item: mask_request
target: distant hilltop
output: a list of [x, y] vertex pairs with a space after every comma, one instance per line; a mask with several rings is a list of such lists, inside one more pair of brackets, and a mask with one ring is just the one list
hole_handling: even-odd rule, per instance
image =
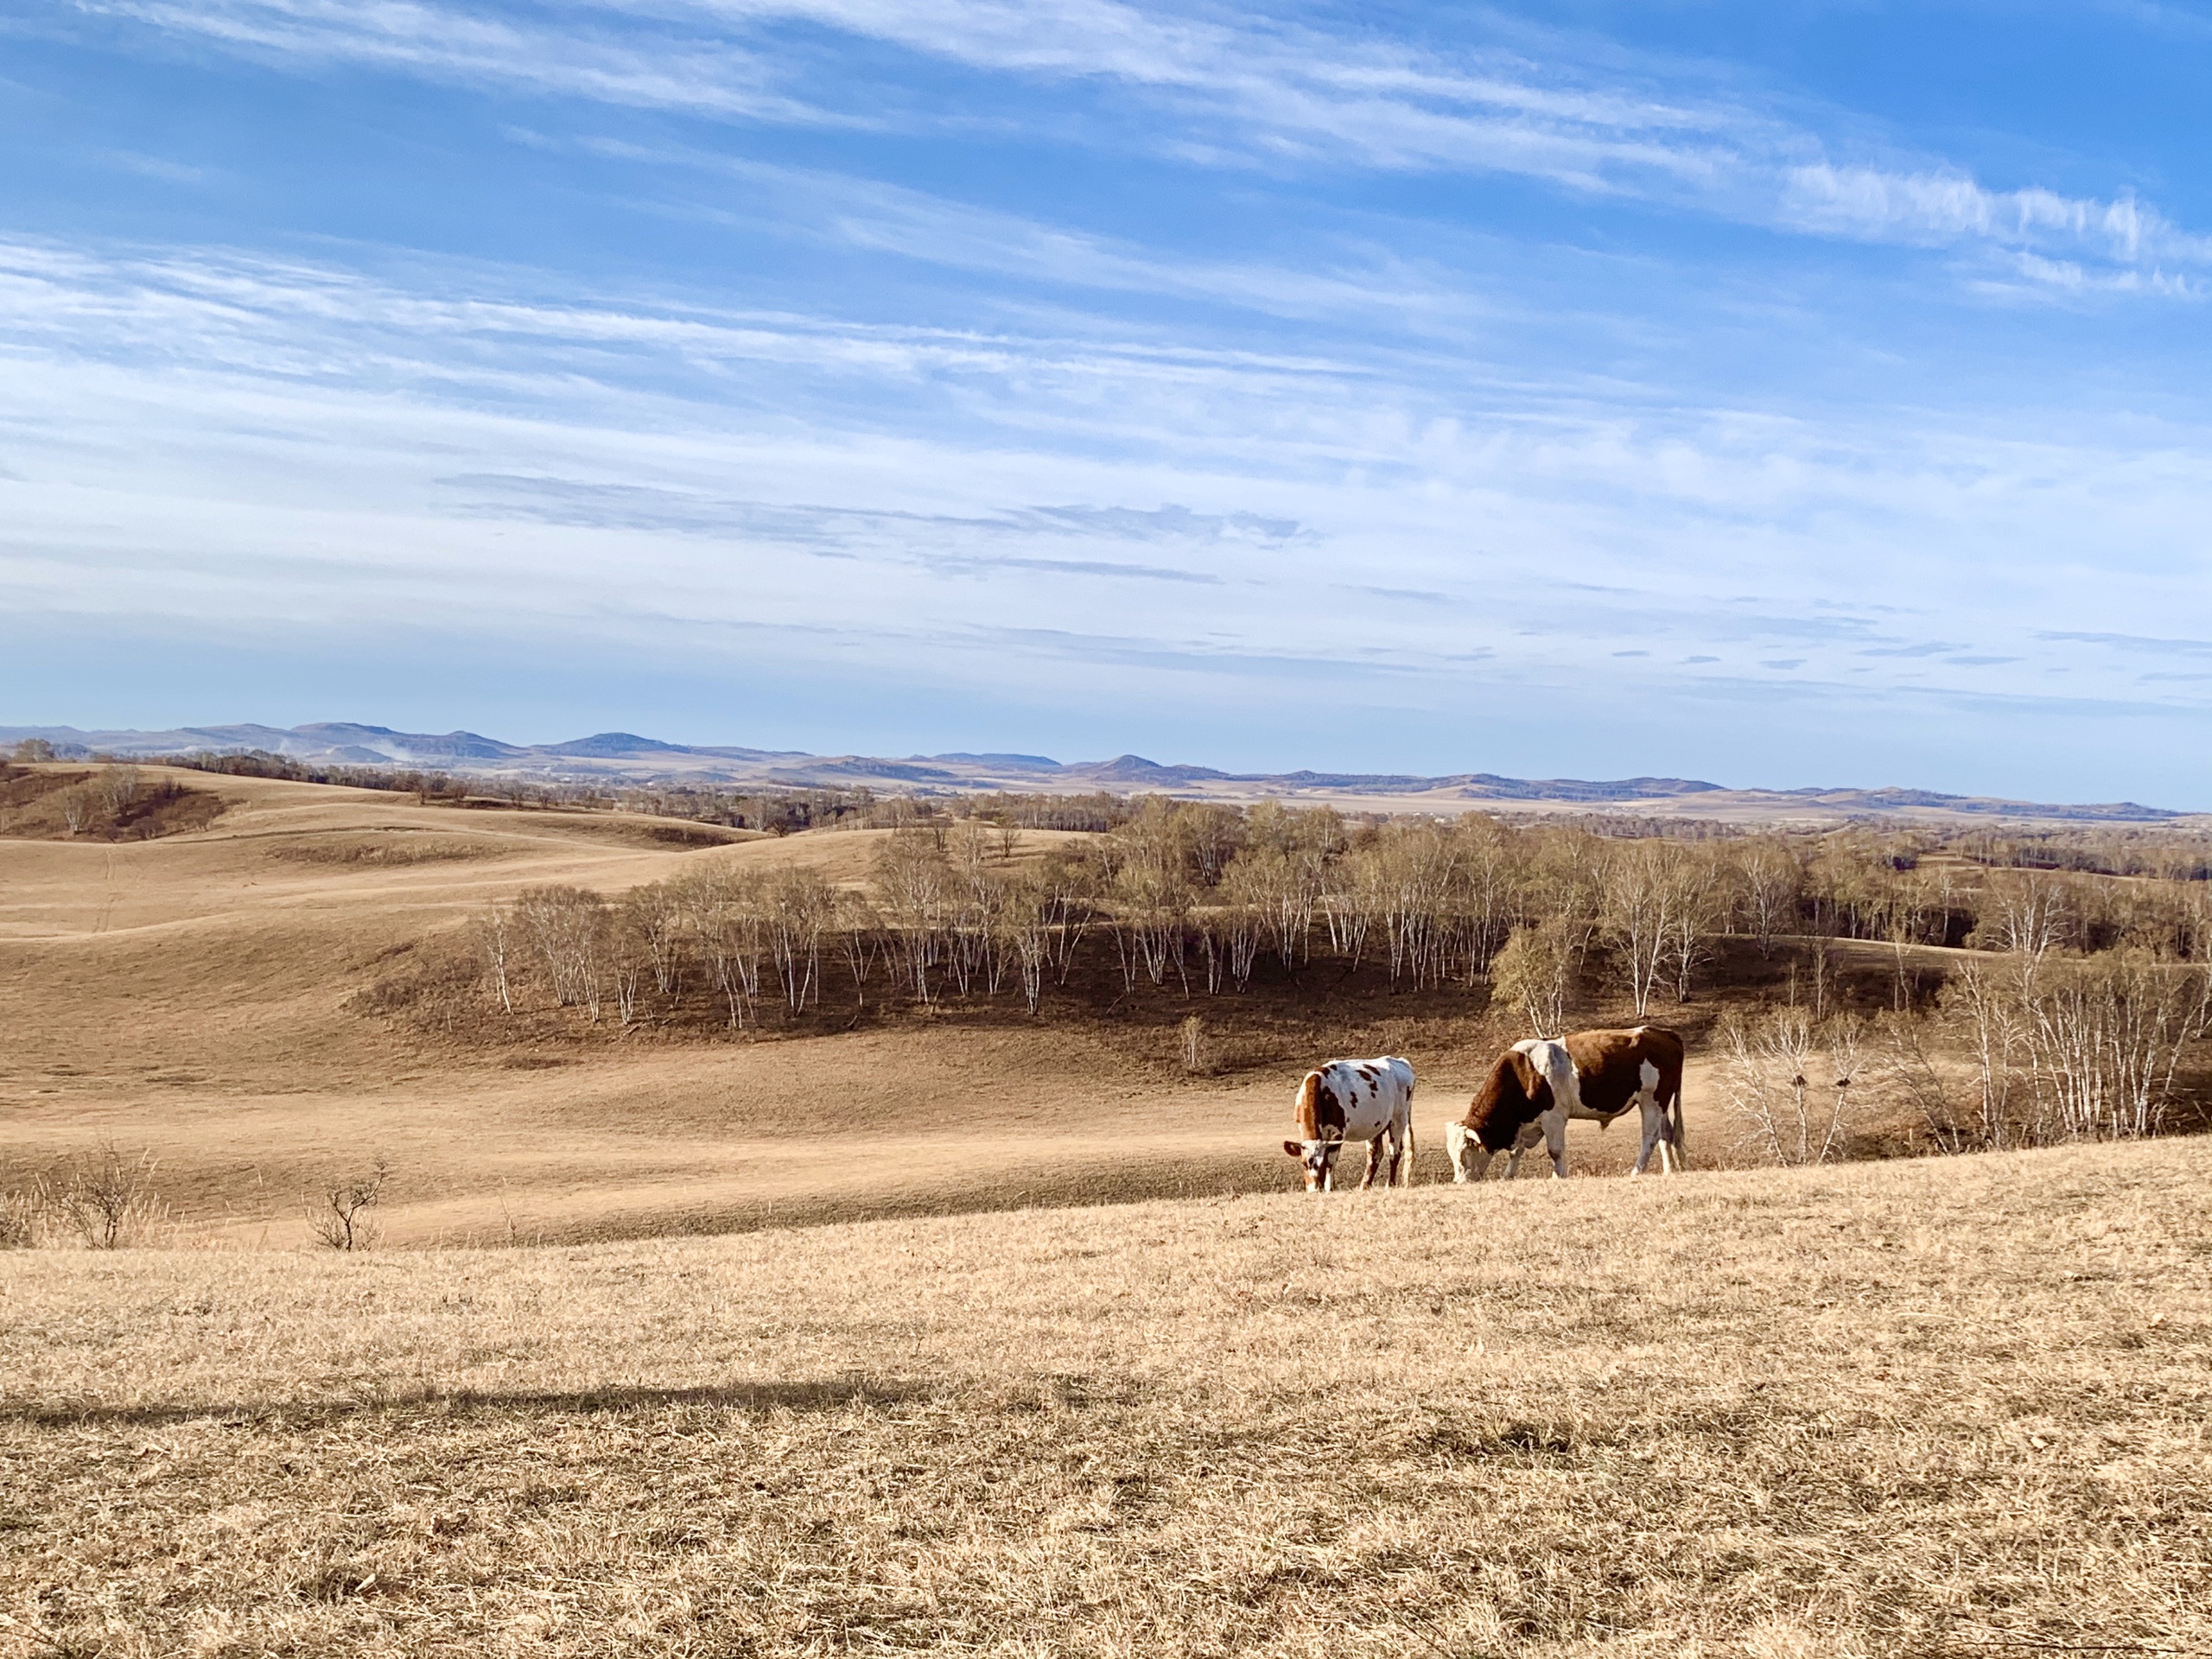
[[1815, 823], [1867, 817], [2151, 824], [2196, 819], [2199, 816], [2134, 804], [2051, 804], [1900, 788], [1738, 789], [1694, 779], [1645, 777], [1605, 781], [1514, 779], [1481, 772], [1438, 776], [1336, 772], [1236, 773], [1195, 765], [1164, 765], [1132, 753], [1102, 761], [1066, 763], [1035, 754], [961, 752], [897, 758], [817, 755], [801, 751], [679, 744], [618, 731], [557, 743], [519, 746], [463, 730], [431, 735], [352, 722], [315, 722], [283, 729], [249, 723], [144, 731], [86, 731], [70, 727], [0, 727], [0, 747], [43, 739], [60, 755], [139, 758], [192, 753], [263, 752], [312, 765], [423, 768], [553, 781], [688, 785], [707, 787], [868, 788], [887, 793], [949, 794], [982, 791], [1160, 792], [1234, 802], [1277, 798], [1367, 810], [1452, 811], [1490, 803], [1505, 808]]

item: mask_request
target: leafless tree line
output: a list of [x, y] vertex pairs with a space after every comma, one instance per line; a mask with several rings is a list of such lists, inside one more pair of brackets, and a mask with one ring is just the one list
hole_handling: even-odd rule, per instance
[[[1794, 976], [1789, 1005], [1723, 1024], [1722, 1081], [1747, 1145], [1772, 1163], [1819, 1162], [1839, 1154], [1851, 1128], [1846, 1097], [1852, 1084], [1916, 1111], [1929, 1141], [1945, 1151], [1968, 1151], [2136, 1137], [2158, 1133], [2181, 1097], [2190, 1048], [2212, 1031], [2212, 892], [2198, 882], [2091, 883], [2039, 872], [2003, 872], [1980, 884], [1967, 949], [1951, 957], [1932, 1013], [1890, 1010], [1874, 1032], [1824, 994], [1825, 941], [1815, 948], [1803, 1003]], [[1918, 882], [1902, 880], [1885, 902], [1910, 915]]]
[[518, 971], [543, 986], [556, 1004], [633, 1023], [646, 992], [665, 1002], [702, 978], [712, 982], [734, 1027], [747, 1027], [765, 999], [797, 1012], [820, 1001], [826, 957], [839, 957], [861, 1000], [879, 963], [894, 992], [920, 1002], [1020, 988], [1033, 1008], [1088, 936], [1103, 943], [1129, 995], [1143, 983], [1210, 995], [1246, 988], [1263, 957], [1294, 974], [1321, 944], [1345, 965], [1380, 964], [1394, 988], [1474, 987], [1504, 957], [1509, 995], [1541, 1030], [1563, 1018], [1584, 976], [1602, 970], [1642, 1018], [1660, 1001], [1688, 1001], [1725, 936], [1748, 938], [1764, 954], [1789, 936], [1867, 938], [1891, 947], [1897, 1007], [1922, 1001], [1920, 947], [1966, 943], [1999, 952], [2013, 950], [2022, 893], [2064, 904], [2067, 946], [2093, 954], [2125, 945], [2185, 956], [2212, 914], [2212, 885], [2164, 882], [2101, 883], [1920, 861], [1910, 840], [1861, 836], [1620, 839], [1563, 825], [1513, 826], [1486, 817], [1354, 823], [1331, 810], [1235, 807], [1148, 798], [1116, 828], [1038, 858], [1020, 855], [1021, 830], [1005, 822], [934, 817], [893, 832], [874, 860], [865, 892], [799, 867], [766, 876], [722, 868], [607, 899], [575, 888], [537, 888], [484, 920], [485, 957], [502, 1005], [512, 1008]]
[[2188, 1046], [2212, 1029], [2212, 895], [2199, 884], [2143, 884], [2122, 899], [2117, 938], [2101, 950], [2088, 948], [2098, 932], [2113, 931], [2115, 905], [2088, 885], [2025, 873], [1993, 886], [1975, 942], [1985, 947], [1961, 959], [1948, 979], [1940, 1002], [1950, 1035], [1968, 1064], [1967, 1089], [1927, 1089], [1930, 1131], [1944, 1144], [1995, 1147], [2068, 1140], [2124, 1138], [2157, 1132], [2177, 1096], [2177, 1081]]
[[[1296, 975], [1322, 951], [1340, 968], [1375, 964], [1399, 988], [1482, 987], [1535, 1034], [1557, 1034], [1571, 1022], [1584, 987], [1600, 977], [1638, 1016], [1692, 998], [1725, 938], [1791, 957], [1789, 1007], [1726, 1039], [1744, 1111], [1769, 1158], [1817, 1162], [1840, 1146], [1847, 1090], [1803, 1069], [1808, 1056], [1833, 1071], [1837, 1051], [1888, 1095], [1917, 1101], [1939, 1144], [1990, 1146], [2154, 1132], [2175, 1096], [2185, 1049], [2212, 1027], [2212, 885], [1983, 868], [1933, 855], [1910, 838], [1866, 834], [1622, 839], [1560, 824], [1510, 825], [1485, 817], [1369, 823], [1269, 804], [1249, 810], [1154, 798], [1109, 831], [1038, 853], [1015, 825], [938, 817], [894, 831], [877, 849], [864, 883], [836, 884], [804, 866], [759, 874], [722, 863], [610, 899], [575, 887], [537, 887], [482, 917], [479, 936], [492, 994], [510, 1011], [529, 998], [626, 1027], [708, 995], [733, 1030], [818, 1006], [833, 980], [848, 1002], [1019, 996], [1033, 1014], [1087, 949], [1131, 997], [1147, 986], [1188, 997], [1242, 992], [1262, 968]], [[1858, 1036], [1844, 1041], [1830, 939], [1865, 939], [1888, 947], [1893, 989], [1880, 1063], [1860, 1064]]]

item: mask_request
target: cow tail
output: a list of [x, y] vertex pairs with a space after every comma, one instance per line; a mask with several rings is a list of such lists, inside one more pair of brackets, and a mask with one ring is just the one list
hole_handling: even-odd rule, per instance
[[1401, 1172], [1400, 1185], [1409, 1187], [1414, 1184], [1414, 1082], [1409, 1064], [1401, 1060], [1407, 1071], [1403, 1103], [1404, 1123], [1399, 1166]]

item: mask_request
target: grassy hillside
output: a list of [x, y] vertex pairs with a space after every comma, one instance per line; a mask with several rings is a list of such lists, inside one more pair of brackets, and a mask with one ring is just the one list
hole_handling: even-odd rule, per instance
[[0, 1652], [89, 1655], [1407, 1654], [1925, 1654], [2024, 1650], [2201, 1651], [2212, 1643], [2212, 1143], [2197, 1139], [2113, 1148], [1689, 1179], [1230, 1198], [558, 1249], [352, 1256], [217, 1252], [30, 1253], [0, 1259]]
[[[105, 1140], [157, 1160], [159, 1188], [189, 1237], [286, 1245], [304, 1238], [302, 1208], [319, 1180], [391, 1158], [385, 1235], [394, 1244], [625, 1236], [867, 1216], [1267, 1188], [1293, 1179], [1276, 1147], [1297, 1074], [1328, 1053], [1406, 1052], [1421, 1068], [1426, 1178], [1444, 1172], [1435, 1125], [1504, 1038], [1463, 990], [1393, 996], [1321, 971], [1305, 987], [1184, 1001], [1147, 988], [1135, 1007], [1098, 988], [1095, 1005], [1033, 1023], [1009, 996], [986, 1010], [949, 1005], [848, 1024], [843, 1007], [795, 1034], [613, 1033], [542, 1014], [452, 1034], [380, 1014], [388, 988], [435, 976], [456, 958], [470, 917], [531, 886], [568, 882], [613, 893], [690, 869], [809, 864], [836, 882], [860, 882], [887, 831], [826, 831], [779, 839], [615, 813], [460, 810], [384, 792], [143, 768], [148, 787], [178, 781], [220, 798], [206, 829], [146, 841], [0, 840], [0, 992], [10, 1033], [0, 1051], [0, 1191]], [[1622, 1170], [1633, 1155], [1632, 1131], [1573, 1130], [1578, 1168]], [[1692, 1145], [1709, 1162], [1725, 1141], [1700, 1071], [1689, 1089]], [[1212, 1022], [1216, 1070], [1187, 1075], [1178, 1026], [1193, 1008]], [[1027, 855], [1051, 843], [1052, 832], [1023, 832]]]

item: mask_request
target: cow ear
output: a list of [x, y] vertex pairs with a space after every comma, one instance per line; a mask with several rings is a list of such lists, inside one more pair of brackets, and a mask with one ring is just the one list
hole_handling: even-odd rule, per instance
[[1303, 1149], [1300, 1144], [1295, 1141], [1285, 1140], [1282, 1144], [1284, 1152], [1293, 1157], [1303, 1157]]

